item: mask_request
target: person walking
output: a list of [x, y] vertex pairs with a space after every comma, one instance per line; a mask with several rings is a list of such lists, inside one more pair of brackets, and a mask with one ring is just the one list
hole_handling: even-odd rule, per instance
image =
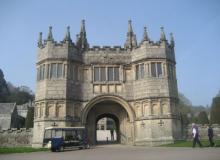
[[199, 146], [202, 147], [202, 145], [199, 139], [199, 133], [198, 128], [195, 123], [192, 123], [192, 129], [193, 143], [193, 149], [196, 145], [197, 142]]
[[114, 130], [112, 128], [110, 131], [111, 137], [111, 141], [114, 141]]
[[212, 147], [216, 144], [213, 142], [213, 139], [214, 135], [213, 130], [210, 124], [208, 127], [208, 131], [209, 145], [211, 147]]

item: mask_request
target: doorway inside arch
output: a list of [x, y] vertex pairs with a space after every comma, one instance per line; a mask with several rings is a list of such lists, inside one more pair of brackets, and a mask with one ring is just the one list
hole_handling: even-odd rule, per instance
[[119, 137], [119, 121], [117, 117], [115, 115], [111, 114], [102, 114], [96, 118], [96, 143], [99, 144], [115, 144], [120, 142]]
[[[88, 133], [88, 139], [90, 144], [93, 145], [100, 144], [100, 141], [97, 132], [98, 127], [97, 126], [98, 122], [103, 118], [108, 118], [112, 120], [115, 127], [113, 132], [114, 136], [114, 140], [113, 143], [128, 144], [132, 144], [133, 142], [133, 124], [130, 120], [128, 114], [128, 113], [122, 105], [114, 101], [108, 100], [103, 100], [92, 105], [86, 116], [86, 123], [85, 125], [87, 129]], [[107, 137], [105, 136], [102, 143], [106, 143], [108, 135]], [[108, 138], [108, 144], [111, 139], [112, 138], [113, 139], [110, 132], [110, 138]]]

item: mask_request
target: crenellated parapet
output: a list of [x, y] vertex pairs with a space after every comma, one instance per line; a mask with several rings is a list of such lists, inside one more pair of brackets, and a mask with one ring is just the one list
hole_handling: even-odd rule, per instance
[[0, 130], [0, 147], [30, 147], [32, 143], [33, 131], [33, 129], [19, 128], [21, 129], [14, 128], [10, 128], [12, 129], [4, 130]]
[[32, 128], [27, 129], [25, 128], [19, 128], [21, 129], [15, 128], [11, 128], [9, 129], [2, 129], [0, 130], [0, 134], [4, 134], [17, 133], [22, 133], [31, 132], [32, 134]]
[[99, 46], [95, 46], [89, 47], [90, 46], [87, 39], [85, 25], [85, 20], [82, 20], [81, 25], [80, 33], [76, 35], [76, 42], [74, 43], [71, 38], [70, 33], [70, 28], [68, 25], [66, 33], [63, 40], [58, 42], [54, 40], [52, 30], [52, 26], [49, 27], [49, 31], [46, 39], [44, 41], [42, 36], [42, 32], [39, 33], [38, 46], [41, 49], [45, 48], [47, 44], [52, 44], [55, 46], [65, 46], [64, 44], [68, 43], [69, 45], [74, 46], [77, 50], [81, 52], [85, 52], [88, 50], [109, 50], [109, 49], [113, 51], [118, 50], [134, 50], [144, 45], [161, 47], [165, 46], [169, 48], [173, 48], [174, 46], [174, 40], [172, 32], [170, 35], [170, 43], [166, 38], [166, 37], [163, 26], [162, 28], [161, 26], [160, 40], [155, 42], [150, 39], [147, 32], [147, 28], [145, 26], [144, 29], [143, 38], [139, 44], [138, 43], [136, 39], [136, 36], [134, 32], [132, 27], [131, 20], [129, 20], [128, 25], [128, 30], [124, 47], [118, 46], [112, 46], [114, 47], [106, 46], [102, 46], [104, 47]]

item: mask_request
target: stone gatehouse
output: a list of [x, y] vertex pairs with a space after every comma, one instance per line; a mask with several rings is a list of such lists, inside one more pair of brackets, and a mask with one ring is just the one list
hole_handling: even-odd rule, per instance
[[118, 46], [111, 47], [109, 46], [96, 46], [90, 47], [86, 36], [85, 21], [82, 20], [80, 32], [77, 36], [76, 42], [73, 42], [70, 35], [70, 28], [68, 27], [63, 41], [57, 42], [53, 39], [52, 27], [49, 27], [49, 32], [46, 39], [42, 41], [42, 33], [39, 34], [37, 61], [36, 65], [37, 71], [36, 100], [35, 98], [35, 115], [33, 135], [33, 147], [42, 146], [43, 136], [45, 127], [54, 126], [85, 126], [88, 131], [89, 140], [92, 144], [96, 144], [96, 124], [98, 120], [104, 117], [108, 117], [114, 119], [116, 123], [118, 142], [123, 144], [142, 145], [155, 145], [172, 142], [181, 137], [181, 127], [178, 106], [178, 96], [176, 74], [174, 46], [174, 40], [171, 33], [169, 42], [166, 38], [163, 27], [161, 27], [160, 40], [154, 43], [149, 37], [145, 26], [143, 36], [141, 43], [137, 43], [136, 36], [133, 31], [131, 21], [128, 22], [128, 30], [124, 47]]

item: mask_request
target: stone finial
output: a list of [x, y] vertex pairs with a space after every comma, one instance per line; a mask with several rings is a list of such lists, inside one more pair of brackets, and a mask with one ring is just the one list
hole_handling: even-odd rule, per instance
[[166, 35], [165, 37], [164, 27], [160, 27], [161, 31], [160, 38], [161, 41], [166, 41]]
[[130, 20], [128, 20], [128, 33], [133, 33], [132, 25], [132, 21]]
[[170, 44], [173, 48], [175, 45], [175, 41], [174, 40], [173, 33], [170, 33]]
[[129, 20], [128, 23], [128, 27], [127, 38], [125, 44], [125, 48], [130, 49], [137, 47], [137, 43], [136, 36], [133, 31], [132, 26], [131, 20]]
[[80, 32], [85, 33], [86, 33], [85, 26], [85, 22], [84, 18], [81, 22], [81, 28]]
[[76, 44], [79, 49], [85, 49], [89, 48], [89, 45], [87, 41], [86, 34], [85, 24], [85, 20], [82, 20], [81, 23], [81, 27], [79, 35], [77, 37], [77, 43]]
[[70, 32], [70, 27], [68, 25], [66, 33], [64, 40], [64, 41], [68, 41], [72, 42]]
[[42, 37], [42, 32], [40, 32], [39, 35], [38, 43], [38, 47], [42, 47], [43, 46]]
[[147, 32], [147, 27], [144, 27], [143, 40], [141, 41], [149, 41], [149, 38]]
[[48, 38], [47, 36], [47, 41], [54, 41], [52, 31], [52, 26], [50, 26], [49, 29]]
[[80, 38], [79, 34], [76, 34], [76, 44], [79, 42]]

